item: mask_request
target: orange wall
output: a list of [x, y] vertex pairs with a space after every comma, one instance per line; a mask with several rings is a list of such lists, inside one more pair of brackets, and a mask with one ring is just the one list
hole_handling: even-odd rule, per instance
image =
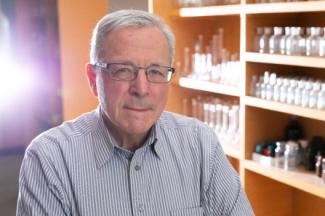
[[58, 0], [59, 25], [61, 65], [62, 81], [62, 88], [63, 110], [64, 120], [72, 119], [85, 112], [89, 111], [97, 106], [97, 98], [92, 95], [86, 79], [85, 70], [85, 66], [88, 61], [88, 57], [91, 32], [97, 21], [108, 12], [108, 0]]

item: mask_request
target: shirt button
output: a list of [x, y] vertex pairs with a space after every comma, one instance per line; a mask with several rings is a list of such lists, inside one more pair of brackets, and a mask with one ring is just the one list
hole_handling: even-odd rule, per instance
[[144, 205], [143, 204], [139, 204], [138, 206], [138, 210], [140, 213], [144, 212]]
[[142, 168], [141, 167], [140, 165], [136, 165], [135, 168], [136, 171], [138, 171]]

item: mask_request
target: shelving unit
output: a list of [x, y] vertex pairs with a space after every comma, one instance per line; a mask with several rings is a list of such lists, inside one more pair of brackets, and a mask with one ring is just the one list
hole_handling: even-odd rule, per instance
[[237, 87], [222, 85], [215, 83], [207, 81], [200, 81], [182, 77], [182, 78], [179, 79], [179, 85], [183, 87], [197, 90], [204, 91], [232, 96], [236, 96], [239, 97], [240, 95], [240, 89]]
[[240, 127], [242, 131], [241, 142], [241, 149], [231, 147], [224, 145], [224, 150], [238, 170], [244, 187], [250, 200], [256, 215], [269, 215], [298, 216], [307, 215], [316, 216], [324, 215], [325, 209], [325, 182], [312, 173], [301, 169], [289, 172], [279, 168], [263, 166], [252, 160], [252, 154], [255, 149], [255, 145], [269, 139], [274, 139], [281, 137], [285, 127], [292, 115], [298, 116], [305, 129], [306, 138], [309, 139], [315, 135], [325, 136], [325, 111], [265, 100], [249, 96], [249, 88], [252, 75], [260, 75], [266, 70], [274, 71], [282, 75], [302, 75], [325, 80], [325, 58], [315, 57], [262, 54], [253, 52], [253, 36], [257, 26], [325, 26], [325, 1], [316, 1], [256, 4], [253, 0], [243, 0], [238, 4], [234, 5], [185, 8], [178, 8], [177, 1], [168, 0], [163, 2], [152, 1], [152, 11], [165, 19], [173, 29], [176, 35], [177, 41], [176, 61], [183, 61], [183, 47], [193, 45], [199, 32], [210, 36], [215, 28], [220, 27], [225, 28], [225, 47], [240, 54], [241, 70], [237, 72], [243, 77], [239, 89], [222, 86], [202, 81], [195, 81], [184, 78], [176, 78], [176, 85], [172, 87], [172, 92], [167, 109], [171, 111], [179, 111], [182, 104], [179, 98], [209, 93], [220, 95], [224, 97], [236, 97], [240, 101], [241, 117]]

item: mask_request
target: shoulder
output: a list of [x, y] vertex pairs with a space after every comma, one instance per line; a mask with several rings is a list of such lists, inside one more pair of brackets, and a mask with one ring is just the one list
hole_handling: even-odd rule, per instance
[[72, 140], [81, 139], [88, 134], [93, 130], [97, 120], [96, 116], [95, 111], [86, 113], [72, 120], [63, 122], [61, 125], [52, 128], [42, 133], [32, 140], [26, 151], [26, 154], [41, 152], [51, 152], [54, 154], [56, 149], [61, 147], [71, 142]]

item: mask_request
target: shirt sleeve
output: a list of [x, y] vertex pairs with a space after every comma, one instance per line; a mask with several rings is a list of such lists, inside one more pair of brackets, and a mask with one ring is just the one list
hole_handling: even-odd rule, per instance
[[206, 188], [206, 209], [207, 215], [216, 216], [214, 215], [235, 216], [249, 216], [254, 215], [253, 211], [245, 193], [241, 185], [240, 179], [237, 173], [234, 169], [225, 155], [219, 142], [214, 132], [210, 136], [210, 148], [211, 152], [209, 162], [210, 166], [209, 170], [209, 180], [208, 184]]
[[64, 200], [63, 197], [62, 191], [59, 186], [58, 182], [55, 176], [55, 171], [49, 159], [39, 152], [35, 151], [29, 151], [27, 150], [24, 157], [21, 168], [20, 172], [19, 181], [19, 192], [17, 205], [16, 216], [51, 215], [59, 216], [70, 215], [68, 206]]

